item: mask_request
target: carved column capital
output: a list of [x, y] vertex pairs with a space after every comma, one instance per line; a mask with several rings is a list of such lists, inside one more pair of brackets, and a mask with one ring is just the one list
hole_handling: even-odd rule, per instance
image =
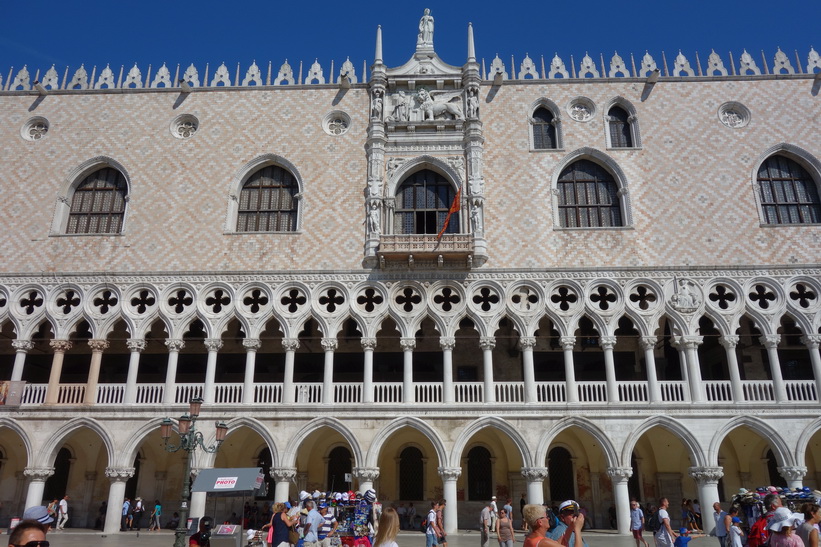
[[806, 345], [808, 349], [814, 349], [812, 350], [818, 349], [821, 345], [821, 334], [815, 334], [813, 335], [805, 335], [801, 337], [801, 342]]
[[55, 471], [54, 467], [26, 467], [23, 471], [23, 476], [30, 478], [35, 481], [44, 481], [53, 475]]
[[573, 350], [575, 346], [576, 342], [576, 336], [559, 336], [559, 342], [563, 350]]
[[703, 336], [695, 335], [687, 335], [681, 337], [681, 343], [685, 349], [692, 350], [697, 350], [699, 346], [703, 343]]
[[217, 352], [223, 347], [223, 343], [221, 339], [217, 338], [208, 338], [204, 340], [204, 344], [208, 352]]
[[440, 337], [440, 348], [444, 351], [446, 350], [451, 351], [455, 348], [456, 342], [455, 337]]
[[612, 350], [615, 346], [617, 342], [617, 337], [613, 336], [600, 336], [599, 343], [600, 347], [604, 350]]
[[300, 347], [299, 340], [296, 338], [282, 338], [282, 346], [285, 351], [294, 351]]
[[719, 337], [719, 343], [726, 349], [732, 349], [736, 348], [739, 342], [740, 338], [738, 335], [725, 335]]
[[704, 485], [715, 484], [724, 476], [723, 467], [701, 466], [688, 467], [688, 473], [700, 486]]
[[297, 468], [293, 467], [274, 468], [272, 467], [269, 471], [270, 476], [278, 482], [294, 481], [297, 473]]
[[51, 340], [49, 343], [50, 347], [54, 350], [55, 353], [63, 353], [69, 351], [73, 347], [73, 343], [68, 340]]
[[179, 352], [181, 350], [185, 347], [185, 342], [181, 339], [166, 339], [165, 344], [169, 351], [175, 351]]
[[377, 346], [377, 338], [371, 337], [364, 337], [360, 339], [361, 347], [366, 350], [374, 350]]
[[547, 478], [548, 474], [548, 467], [521, 467], [521, 473], [526, 480], [530, 482], [537, 481], [543, 481]]
[[801, 481], [806, 476], [808, 469], [804, 466], [781, 466], [776, 468], [781, 476], [785, 479], [789, 481]]
[[325, 352], [334, 351], [338, 348], [338, 340], [335, 338], [324, 338], [324, 336], [321, 340], [321, 344]]
[[536, 338], [531, 336], [524, 336], [520, 338], [518, 344], [520, 349], [524, 351], [525, 350], [531, 350], [535, 347], [536, 343]]
[[105, 475], [113, 482], [125, 482], [129, 479], [134, 476], [135, 468], [131, 467], [124, 467], [120, 468], [114, 467], [107, 467], [105, 470]]
[[639, 343], [642, 349], [645, 351], [654, 349], [656, 344], [658, 343], [658, 337], [654, 336], [641, 336], [639, 339]]
[[373, 482], [380, 477], [380, 468], [376, 467], [355, 467], [352, 469], [352, 473], [359, 481], [366, 482]]
[[413, 351], [416, 347], [416, 338], [400, 338], [400, 346], [403, 351]]
[[482, 350], [494, 350], [496, 343], [495, 337], [485, 336], [479, 338], [479, 345]]
[[131, 352], [141, 352], [145, 350], [147, 343], [145, 339], [136, 339], [132, 338], [125, 341], [128, 348]]
[[460, 477], [462, 473], [462, 469], [457, 467], [452, 468], [450, 467], [438, 467], [437, 471], [440, 477], [445, 481], [456, 481]]
[[243, 347], [248, 351], [258, 351], [261, 347], [261, 340], [257, 338], [245, 338], [242, 342]]
[[108, 340], [103, 339], [91, 339], [93, 340], [88, 340], [88, 344], [92, 352], [102, 352], [107, 349], [108, 349], [110, 345]]
[[781, 338], [780, 334], [767, 334], [759, 337], [759, 342], [763, 345], [768, 349], [775, 349], [780, 342]]
[[30, 340], [18, 340], [16, 339], [12, 341], [12, 347], [14, 347], [17, 352], [27, 352], [34, 348], [34, 343]]
[[628, 481], [633, 474], [633, 469], [630, 467], [608, 467], [607, 470], [607, 474], [610, 476], [614, 483], [623, 483]]

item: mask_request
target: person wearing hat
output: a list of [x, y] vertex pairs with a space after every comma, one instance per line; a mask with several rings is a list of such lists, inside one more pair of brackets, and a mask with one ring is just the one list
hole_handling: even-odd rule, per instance
[[770, 534], [769, 543], [769, 547], [804, 547], [804, 543], [799, 536], [793, 533], [797, 523], [803, 521], [803, 514], [797, 513], [792, 513], [787, 509], [783, 507], [776, 511], [770, 520], [767, 528]]
[[686, 547], [691, 540], [692, 539], [689, 535], [689, 529], [685, 527], [681, 527], [679, 530], [679, 536], [675, 539], [674, 546], [677, 547]]
[[584, 547], [584, 542], [582, 536], [582, 531], [585, 519], [581, 513], [567, 518], [568, 523], [564, 533], [558, 540], [547, 536], [550, 524], [545, 506], [540, 504], [526, 504], [522, 511], [522, 517], [531, 529], [531, 533], [527, 535], [523, 543], [523, 547], [559, 547], [565, 545], [569, 547]]
[[[8, 543], [9, 547], [49, 547], [49, 543], [46, 539], [46, 534], [48, 530], [48, 524], [45, 524], [36, 519], [23, 519], [11, 532]], [[38, 509], [43, 509], [43, 513], [50, 523], [53, 519], [48, 514], [46, 507], [38, 507]]]
[[[580, 514], [580, 506], [575, 500], [566, 500], [559, 505], [558, 512], [558, 524], [552, 529], [546, 533], [546, 537], [559, 541], [568, 530], [572, 530], [574, 521]], [[575, 540], [575, 532], [571, 531], [568, 543], [568, 545], [573, 545]], [[587, 547], [587, 543], [582, 540], [582, 546]]]
[[136, 497], [134, 501], [133, 513], [133, 517], [131, 527], [132, 529], [136, 529], [136, 531], [140, 531], [141, 523], [141, 519], [143, 514], [144, 508], [143, 502], [141, 497]]
[[22, 521], [32, 520], [36, 521], [45, 527], [46, 532], [51, 529], [51, 525], [55, 520], [48, 510], [46, 506], [33, 506], [26, 509], [23, 514]]
[[210, 547], [211, 530], [213, 526], [213, 519], [208, 516], [203, 516], [199, 522], [198, 532], [193, 534], [189, 538], [188, 543], [189, 547]]
[[728, 543], [727, 547], [743, 547], [744, 539], [745, 534], [741, 528], [741, 519], [734, 515], [731, 519], [731, 526], [728, 535]]
[[338, 526], [338, 522], [334, 515], [329, 511], [328, 506], [325, 502], [320, 502], [319, 507], [319, 514], [323, 517], [323, 521], [318, 530], [318, 537], [320, 544], [324, 547], [330, 547], [331, 543], [330, 537], [336, 532]]
[[491, 498], [490, 506], [491, 516], [490, 529], [495, 531], [495, 526], [498, 515], [497, 497], [494, 494]]

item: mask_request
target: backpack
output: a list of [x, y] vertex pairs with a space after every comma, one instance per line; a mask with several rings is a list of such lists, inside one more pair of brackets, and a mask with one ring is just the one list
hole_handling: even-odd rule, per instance
[[427, 519], [425, 518], [423, 518], [420, 525], [420, 532], [425, 533], [426, 533], [427, 523]]
[[751, 527], [748, 535], [747, 546], [752, 547], [757, 547], [770, 544], [768, 543], [769, 535], [767, 529], [768, 518], [764, 517], [760, 517]]
[[654, 533], [658, 531], [661, 527], [661, 523], [658, 511], [654, 511], [647, 520], [645, 524], [645, 528], [649, 531]]

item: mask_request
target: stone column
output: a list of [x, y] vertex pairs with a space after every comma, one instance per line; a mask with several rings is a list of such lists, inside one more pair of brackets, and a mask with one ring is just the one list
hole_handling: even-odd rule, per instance
[[324, 370], [323, 381], [322, 400], [323, 404], [333, 404], [335, 399], [334, 392], [333, 371], [334, 353], [338, 346], [338, 341], [334, 338], [322, 338], [321, 342], [324, 352]]
[[574, 358], [573, 354], [576, 340], [575, 336], [560, 336], [559, 342], [563, 349], [564, 362], [566, 382], [566, 393], [567, 403], [579, 403], [578, 389], [576, 384]]
[[536, 338], [531, 336], [527, 336], [519, 338], [519, 345], [523, 358], [523, 377], [525, 402], [532, 404], [538, 402], [537, 389], [535, 378], [535, 374], [533, 358], [533, 349], [536, 344]]
[[58, 403], [59, 398], [60, 380], [64, 355], [68, 351], [72, 348], [73, 344], [67, 340], [51, 340], [49, 344], [54, 352], [44, 404], [54, 404]]
[[692, 335], [682, 336], [682, 344], [687, 357], [688, 380], [692, 402], [699, 403], [706, 402], [706, 393], [702, 381], [700, 369], [700, 364], [697, 349], [699, 345], [703, 342], [703, 336]]
[[242, 343], [246, 351], [246, 364], [244, 374], [244, 378], [242, 396], [242, 404], [251, 404], [255, 402], [255, 389], [254, 384], [255, 366], [255, 362], [257, 351], [261, 348], [261, 343], [260, 339], [245, 338]]
[[[191, 492], [190, 508], [188, 518], [196, 517], [201, 517], [205, 515], [207, 492]], [[203, 468], [191, 468], [191, 484], [192, 486], [199, 472]]]
[[629, 497], [628, 482], [633, 473], [632, 467], [610, 467], [606, 470], [611, 479], [614, 492], [614, 499], [617, 515], [617, 530], [620, 535], [627, 535], [631, 534], [630, 527], [630, 502]]
[[480, 337], [479, 345], [483, 352], [484, 397], [484, 403], [493, 403], [496, 401], [495, 392], [495, 387], [493, 375], [493, 364], [492, 351], [495, 347], [495, 337]]
[[603, 349], [605, 366], [607, 390], [607, 398], [609, 403], [619, 402], [620, 400], [613, 356], [613, 349], [616, 344], [617, 340], [615, 336], [601, 336], [599, 342], [601, 348]]
[[741, 402], [745, 400], [743, 386], [741, 382], [737, 358], [736, 348], [739, 341], [739, 335], [728, 335], [719, 337], [719, 342], [725, 349], [727, 359], [729, 375], [730, 374], [732, 395], [735, 402]]
[[289, 495], [290, 485], [294, 480], [298, 470], [294, 467], [284, 467], [282, 468], [271, 468], [268, 473], [276, 480], [275, 491], [275, 497], [274, 502], [280, 502], [284, 503], [289, 501]]
[[11, 377], [11, 381], [21, 381], [22, 379], [27, 352], [34, 348], [34, 343], [29, 340], [16, 340], [12, 340], [12, 345], [15, 349], [16, 353]]
[[662, 401], [661, 387], [658, 380], [656, 367], [654, 350], [658, 339], [656, 336], [643, 336], [638, 339], [644, 353], [645, 361], [645, 365], [648, 384], [648, 395], [650, 403], [657, 403]]
[[457, 482], [462, 472], [462, 468], [439, 467], [438, 472], [443, 481], [443, 498], [446, 502], [443, 518], [445, 531], [448, 534], [457, 532], [458, 517]]
[[374, 403], [373, 367], [373, 355], [377, 342], [377, 338], [368, 337], [360, 339], [360, 343], [364, 353], [363, 376], [363, 403]]
[[102, 339], [96, 340], [89, 340], [88, 344], [92, 351], [90, 367], [84, 398], [84, 404], [94, 404], [97, 400], [97, 392], [102, 356], [103, 351], [109, 347], [109, 341]]
[[[821, 402], [821, 353], [819, 353], [819, 346], [821, 346], [821, 335], [817, 334], [812, 335], [806, 335], [801, 337], [801, 341], [807, 346], [810, 356], [816, 388], [816, 399]], [[15, 360], [15, 369], [17, 365]]]
[[181, 339], [166, 339], [165, 344], [169, 352], [168, 357], [166, 377], [163, 396], [163, 404], [174, 404], [176, 401], [176, 372], [179, 354], [180, 350], [184, 348], [185, 342]]
[[527, 482], [527, 499], [529, 504], [544, 504], [544, 499], [543, 482], [548, 476], [548, 467], [523, 467], [520, 472], [525, 478]]
[[[94, 492], [94, 488], [97, 477], [97, 472], [91, 471], [93, 472], [85, 472], [85, 485], [82, 504], [87, 510], [86, 513], [86, 522], [84, 526], [78, 517], [74, 522], [76, 527], [85, 527], [89, 526], [88, 517], [94, 515], [93, 510], [93, 501], [92, 496]], [[73, 515], [77, 516], [77, 511], [75, 511]], [[93, 521], [90, 524], [92, 528], [94, 523]]]
[[134, 474], [135, 470], [133, 467], [116, 468], [112, 467], [105, 468], [105, 475], [109, 478], [110, 483], [106, 514], [103, 533], [107, 534], [114, 533], [120, 530], [122, 513], [126, 483]]
[[777, 468], [777, 470], [782, 477], [787, 480], [789, 488], [792, 490], [803, 487], [803, 479], [807, 473], [807, 467], [803, 466], [782, 466]]
[[203, 390], [203, 402], [206, 404], [212, 404], [215, 400], [215, 377], [218, 351], [222, 348], [223, 344], [222, 340], [218, 338], [210, 338], [204, 340], [204, 344], [208, 352], [204, 385]]
[[440, 347], [443, 353], [443, 400], [444, 404], [450, 404], [455, 402], [455, 393], [453, 381], [452, 353], [455, 347], [456, 341], [454, 337], [440, 337]]
[[43, 498], [45, 481], [54, 474], [54, 467], [26, 467], [23, 471], [24, 476], [30, 479], [26, 496], [25, 508], [39, 505], [43, 505]]
[[380, 474], [380, 469], [377, 467], [353, 467], [352, 472], [353, 476], [357, 478], [358, 482], [358, 486], [357, 491], [364, 494], [366, 490], [374, 488], [374, 483], [378, 478]]
[[282, 346], [285, 351], [285, 362], [283, 384], [282, 402], [286, 404], [293, 404], [295, 401], [295, 392], [293, 379], [294, 377], [294, 365], [295, 351], [300, 347], [298, 338], [282, 338]]
[[135, 404], [137, 397], [137, 380], [141, 353], [146, 347], [146, 339], [132, 339], [126, 341], [127, 346], [130, 351], [130, 356], [125, 389], [124, 400], [124, 404]]
[[772, 378], [775, 397], [777, 402], [784, 402], [788, 401], [787, 393], [782, 374], [779, 357], [777, 351], [777, 346], [780, 342], [781, 335], [776, 334], [762, 335], [759, 339], [760, 343], [766, 347], [769, 361]]
[[400, 346], [403, 351], [403, 402], [407, 404], [415, 402], [415, 394], [413, 382], [413, 351], [416, 346], [416, 342], [415, 338], [400, 338]]
[[[722, 467], [715, 467], [706, 466], [702, 467], [690, 467], [688, 473], [697, 482], [700, 503], [702, 510], [702, 514], [706, 517], [715, 502], [719, 502], [718, 482], [724, 475]], [[708, 534], [715, 528], [715, 523], [713, 518], [702, 518], [704, 534]]]

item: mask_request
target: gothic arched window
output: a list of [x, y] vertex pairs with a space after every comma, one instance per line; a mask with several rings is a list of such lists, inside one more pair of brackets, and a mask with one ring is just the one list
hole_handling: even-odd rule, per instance
[[[412, 174], [405, 179], [399, 187], [396, 198], [396, 209], [394, 217], [394, 233], [399, 234], [437, 234], [443, 226], [456, 193], [454, 186], [441, 175], [431, 170], [422, 170]], [[449, 222], [446, 233], [460, 233], [459, 214], [453, 214]]]
[[589, 160], [579, 160], [566, 167], [561, 173], [557, 181], [559, 223], [562, 228], [593, 227], [611, 227], [624, 225], [618, 191], [618, 187], [613, 175], [599, 165]]
[[93, 172], [77, 185], [71, 198], [69, 218], [66, 230], [66, 234], [113, 234], [121, 232], [126, 206], [126, 198], [128, 191], [126, 180], [123, 174], [115, 168], [107, 167]]
[[533, 135], [533, 149], [555, 149], [559, 148], [555, 123], [555, 118], [552, 112], [544, 107], [539, 107], [533, 114], [531, 123]]
[[781, 155], [775, 155], [766, 159], [759, 168], [757, 178], [765, 224], [810, 224], [821, 223], [821, 202], [817, 184], [806, 170], [793, 160]]
[[399, 465], [399, 499], [404, 500], [424, 500], [423, 483], [424, 472], [423, 465], [423, 454], [417, 447], [407, 447], [400, 452]]
[[613, 106], [608, 112], [608, 126], [611, 148], [630, 148], [634, 147], [634, 142], [633, 129], [629, 114], [625, 109], [619, 106]]
[[575, 498], [574, 477], [574, 473], [571, 455], [569, 451], [562, 447], [556, 447], [551, 449], [548, 455], [548, 475], [550, 483], [550, 494], [551, 500], [555, 503], [565, 500]]
[[288, 232], [297, 230], [298, 199], [296, 197], [299, 191], [297, 182], [294, 176], [284, 168], [274, 165], [270, 165], [260, 169], [250, 176], [243, 186], [239, 196], [239, 202], [237, 222], [237, 232]]

